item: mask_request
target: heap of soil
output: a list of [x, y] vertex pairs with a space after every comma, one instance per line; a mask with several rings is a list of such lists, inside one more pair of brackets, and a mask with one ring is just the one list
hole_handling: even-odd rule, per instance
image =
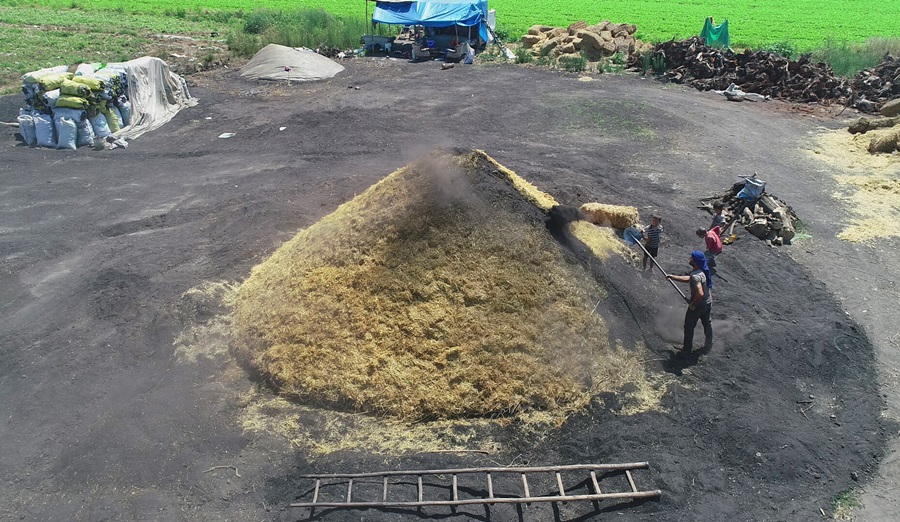
[[[554, 237], [554, 227], [545, 225], [546, 212], [555, 202], [480, 152], [456, 155], [438, 154], [400, 169], [293, 238], [253, 271], [241, 288], [235, 308], [234, 327], [240, 356], [288, 395], [329, 405], [412, 419], [508, 414], [525, 410], [581, 406], [599, 391], [615, 391], [644, 369], [638, 358], [622, 348], [611, 348], [606, 324], [593, 310], [606, 293], [590, 269]], [[610, 234], [597, 233], [585, 245], [595, 253], [614, 249]]]

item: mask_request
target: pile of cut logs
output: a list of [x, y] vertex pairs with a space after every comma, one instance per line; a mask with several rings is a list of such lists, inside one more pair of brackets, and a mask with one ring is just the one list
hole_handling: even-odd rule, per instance
[[[723, 90], [733, 83], [744, 91], [797, 102], [827, 102], [845, 98], [851, 93], [847, 80], [835, 76], [830, 66], [824, 63], [813, 63], [806, 55], [795, 62], [771, 52], [746, 50], [740, 53], [706, 46], [701, 38], [693, 37], [679, 42], [674, 40], [657, 44], [651, 55], [663, 59], [667, 69], [663, 76], [672, 82], [689, 84], [700, 90]], [[641, 64], [639, 58], [633, 58], [629, 65], [635, 68]]]
[[881, 63], [871, 70], [860, 71], [852, 81], [852, 86], [854, 101], [853, 106], [867, 113], [874, 113], [879, 111], [883, 105], [891, 100], [900, 98], [900, 58], [895, 58], [887, 54]]
[[770, 245], [779, 246], [785, 244], [789, 244], [796, 234], [795, 224], [797, 220], [797, 216], [791, 207], [775, 196], [765, 192], [754, 202], [737, 197], [738, 193], [744, 188], [744, 182], [738, 182], [725, 194], [702, 199], [700, 208], [713, 214], [713, 204], [719, 202], [723, 203], [725, 207], [723, 214], [726, 219], [726, 229], [721, 232], [723, 239], [731, 235], [736, 222], [742, 224], [749, 233], [765, 241]]
[[522, 36], [521, 41], [522, 47], [530, 50], [534, 56], [549, 56], [560, 59], [568, 57], [579, 57], [583, 54], [588, 61], [597, 61], [610, 57], [618, 52], [627, 56], [637, 52], [647, 52], [653, 48], [652, 44], [643, 42], [634, 37], [637, 27], [633, 24], [615, 24], [608, 21], [602, 21], [595, 25], [589, 25], [584, 21], [578, 21], [566, 27], [557, 27], [541, 25], [535, 25], [530, 28], [527, 34]]

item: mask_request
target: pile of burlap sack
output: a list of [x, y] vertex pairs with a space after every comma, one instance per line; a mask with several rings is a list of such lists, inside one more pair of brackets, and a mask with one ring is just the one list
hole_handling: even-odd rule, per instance
[[106, 66], [98, 64], [80, 64], [72, 73], [66, 65], [31, 72], [23, 76], [24, 107], [20, 109], [18, 120], [20, 131], [27, 145], [63, 149], [75, 149], [79, 146], [94, 145], [129, 125], [132, 111], [128, 96], [128, 82], [125, 68], [119, 65]]

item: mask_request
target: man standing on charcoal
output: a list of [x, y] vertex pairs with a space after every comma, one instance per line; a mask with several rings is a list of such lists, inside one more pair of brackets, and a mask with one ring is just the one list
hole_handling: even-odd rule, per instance
[[712, 279], [705, 256], [700, 250], [693, 250], [689, 263], [693, 269], [689, 276], [666, 275], [668, 279], [679, 282], [689, 283], [691, 292], [688, 308], [685, 315], [684, 330], [684, 340], [682, 350], [682, 354], [690, 354], [693, 348], [693, 342], [694, 330], [698, 321], [702, 322], [704, 330], [705, 340], [703, 353], [709, 352], [712, 347], [713, 335], [710, 318], [712, 302], [711, 289], [713, 285]]

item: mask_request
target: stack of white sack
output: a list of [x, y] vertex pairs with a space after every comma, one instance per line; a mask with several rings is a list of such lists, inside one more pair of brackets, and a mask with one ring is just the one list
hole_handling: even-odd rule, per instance
[[[18, 121], [21, 133], [27, 145], [64, 149], [75, 149], [80, 146], [96, 144], [98, 140], [121, 138], [115, 142], [123, 145], [125, 138], [132, 139], [167, 122], [183, 107], [195, 105], [197, 100], [191, 98], [184, 80], [170, 71], [165, 62], [156, 58], [144, 57], [128, 62], [105, 65], [100, 63], [80, 64], [71, 73], [66, 65], [39, 70], [23, 75], [24, 106], [19, 112]], [[133, 102], [138, 104], [136, 112], [133, 107]], [[137, 96], [136, 101], [132, 100], [132, 94]]]

